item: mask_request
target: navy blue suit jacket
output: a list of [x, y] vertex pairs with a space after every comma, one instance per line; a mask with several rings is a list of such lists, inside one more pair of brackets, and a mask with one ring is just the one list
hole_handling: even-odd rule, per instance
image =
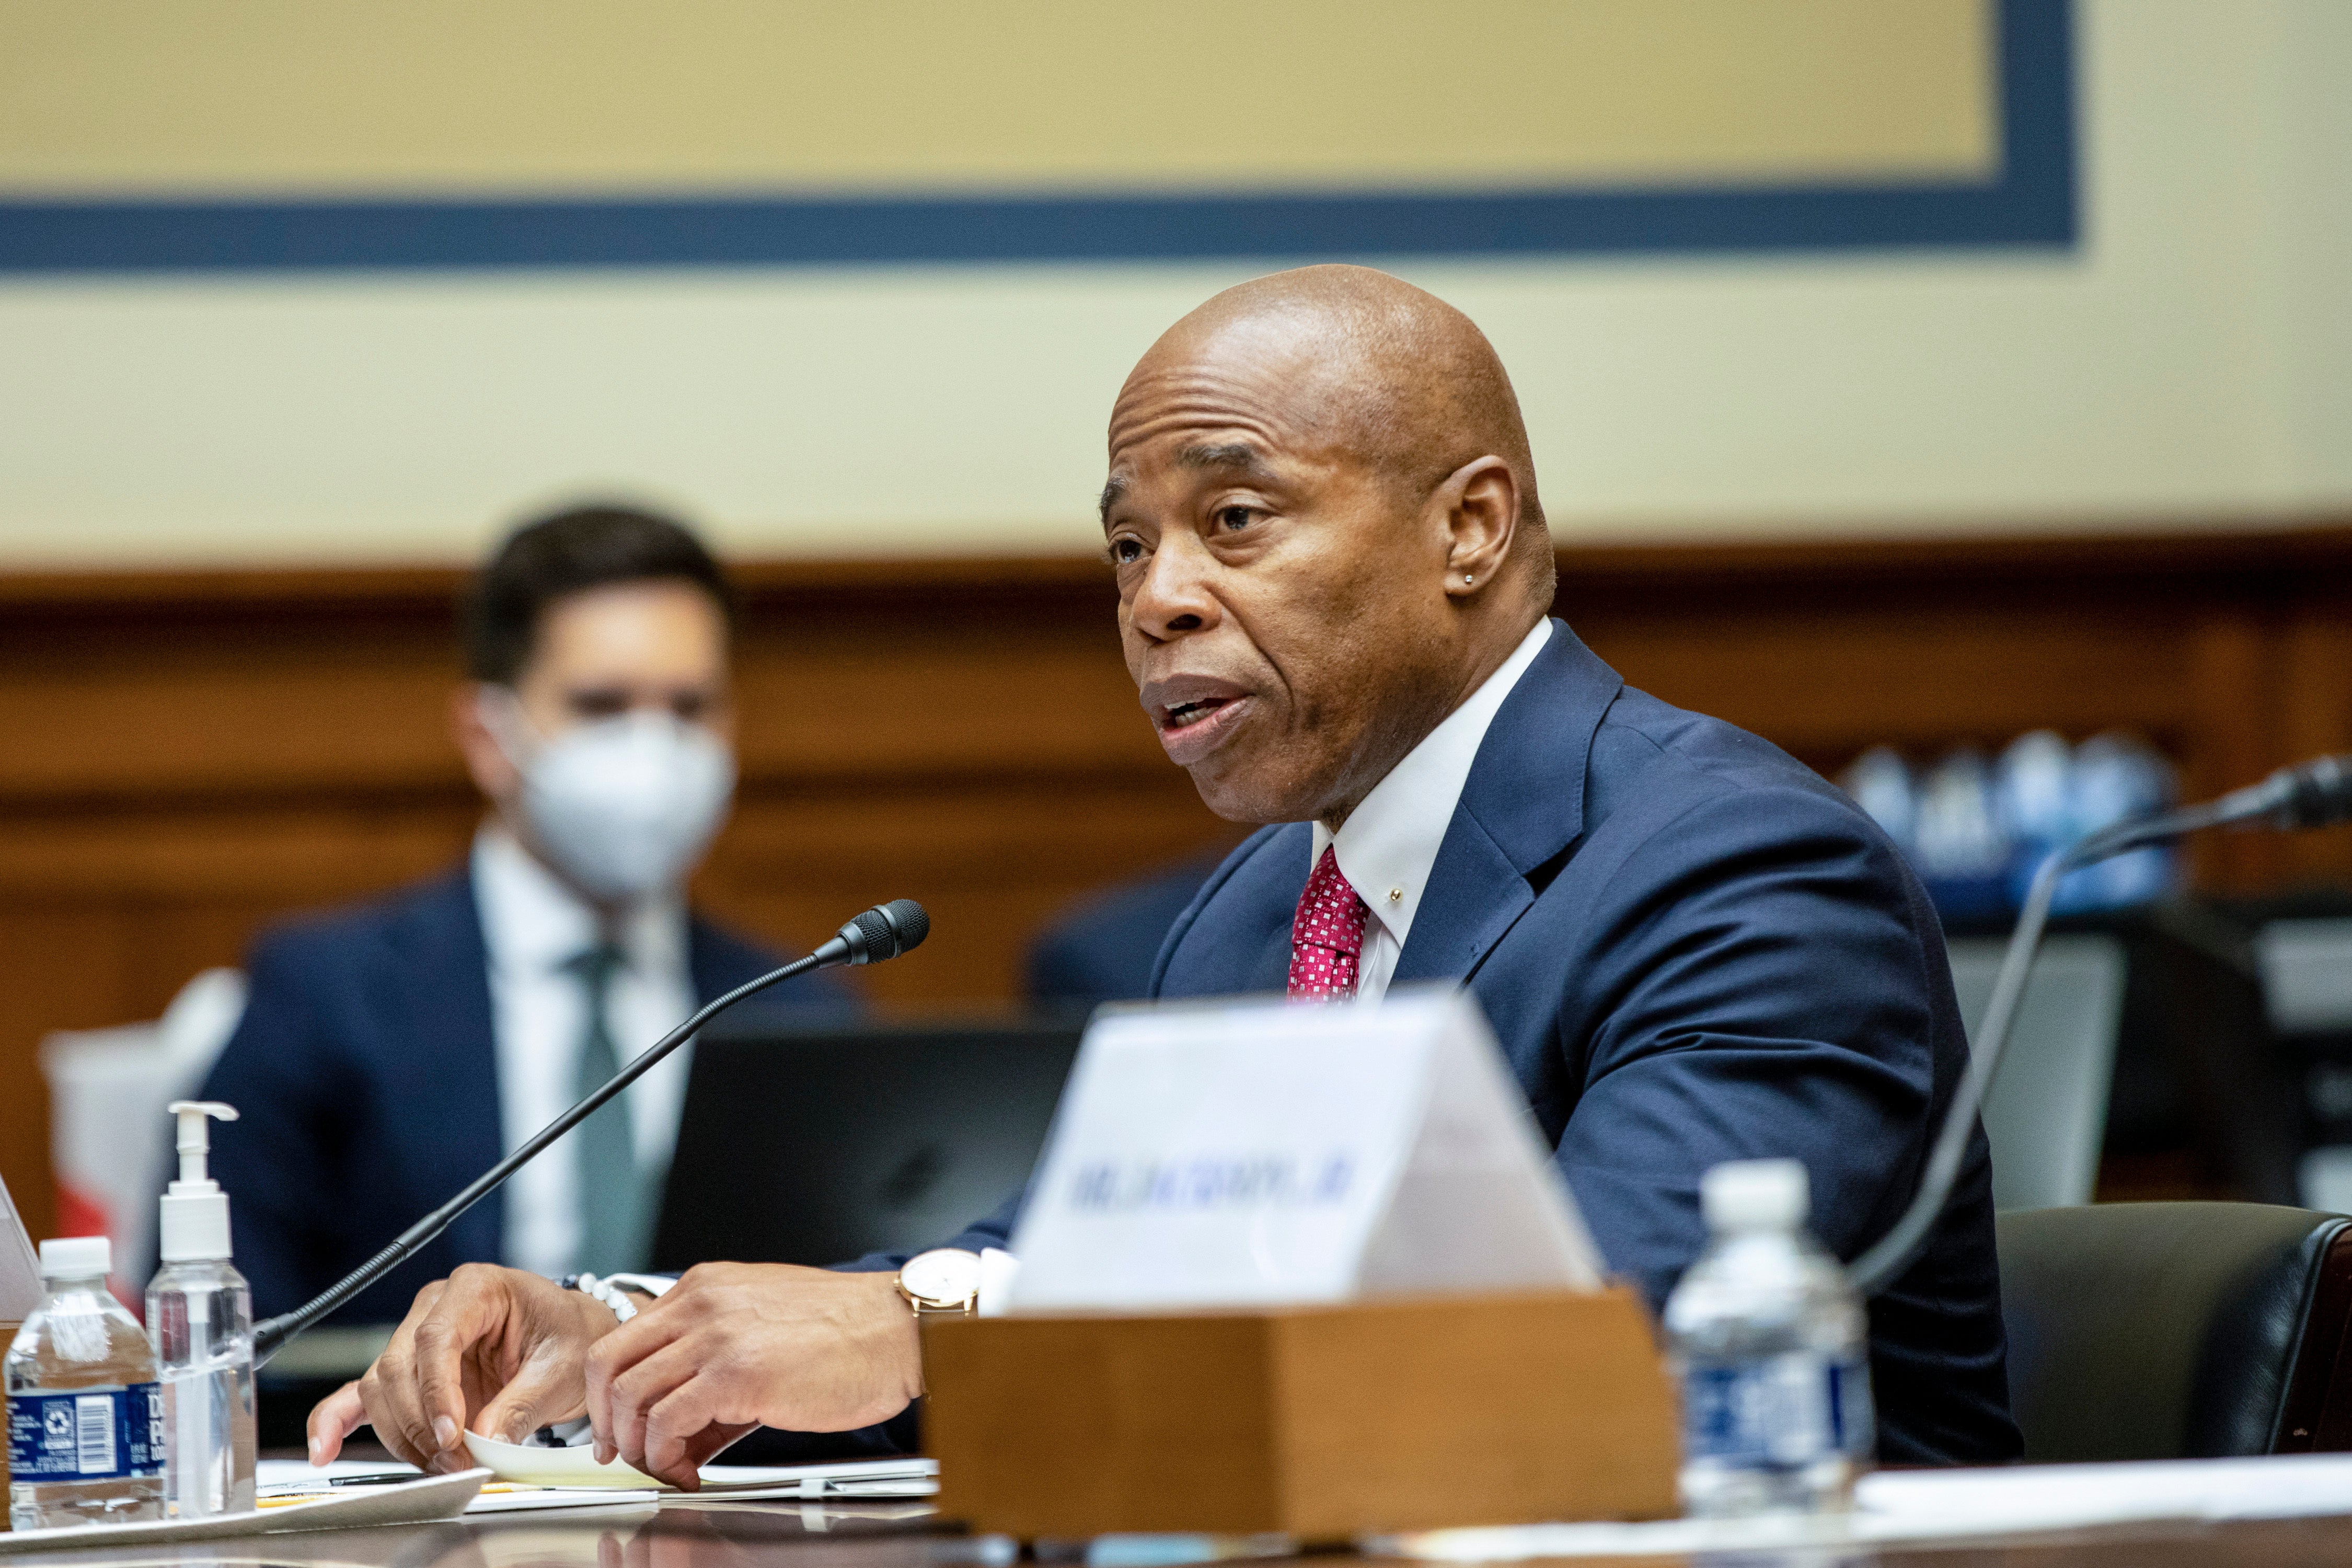
[[[503, 1152], [487, 952], [470, 877], [464, 868], [369, 905], [292, 922], [260, 939], [249, 957], [249, 1003], [201, 1094], [237, 1107], [241, 1120], [214, 1127], [212, 1169], [231, 1196], [235, 1261], [251, 1282], [257, 1315], [282, 1313], [311, 1299], [497, 1161]], [[338, 1316], [338, 1322], [397, 1321], [422, 1286], [468, 1261], [499, 1261], [503, 1251], [503, 1202], [494, 1193]], [[706, 1002], [782, 962], [698, 920], [689, 921], [688, 963], [697, 996]], [[808, 975], [763, 994], [799, 1021], [835, 1021], [856, 1014], [851, 995], [825, 975]]]
[[[1659, 1306], [1705, 1240], [1696, 1195], [1702, 1173], [1723, 1160], [1793, 1155], [1810, 1170], [1814, 1234], [1847, 1259], [1884, 1234], [1913, 1194], [1932, 1138], [1969, 1059], [1938, 924], [1922, 889], [1891, 843], [1845, 795], [1765, 741], [1639, 693], [1557, 622], [1550, 640], [1496, 715], [1450, 823], [1391, 983], [1459, 982], [1480, 1002], [1607, 1262]], [[1921, 1260], [1869, 1310], [1881, 1457], [1901, 1463], [1984, 1463], [2017, 1458], [2022, 1445], [2009, 1412], [1987, 1145], [1979, 1130], [1956, 1194]], [[1311, 830], [1304, 824], [1264, 829], [1235, 850], [1174, 925], [1157, 962], [1156, 996], [1281, 991], [1286, 983], [1292, 920], [1309, 869]]]
[[[1489, 727], [1442, 845], [1391, 984], [1461, 983], [1481, 1004], [1608, 1264], [1659, 1306], [1704, 1243], [1697, 1184], [1706, 1169], [1726, 1160], [1793, 1155], [1809, 1167], [1814, 1234], [1845, 1259], [1881, 1237], [1913, 1195], [1931, 1141], [1969, 1060], [1938, 923], [1920, 885], [1889, 841], [1843, 794], [1765, 741], [1638, 692], [1556, 621], [1552, 637]], [[1987, 1143], [1978, 1130], [1954, 1195], [1922, 1258], [1869, 1309], [1881, 1458], [1908, 1464], [1991, 1463], [2018, 1458], [2022, 1444], [2009, 1410]], [[1150, 994], [1171, 998], [1284, 990], [1292, 922], [1309, 868], [1311, 828], [1297, 823], [1259, 831], [1230, 855], [1176, 921], [1159, 953]], [[947, 1245], [1003, 1246], [1020, 1207], [1017, 1197]], [[895, 1267], [878, 1255], [849, 1267]]]

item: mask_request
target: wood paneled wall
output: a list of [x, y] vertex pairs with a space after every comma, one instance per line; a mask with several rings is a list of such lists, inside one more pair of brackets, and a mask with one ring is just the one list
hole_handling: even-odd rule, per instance
[[[0, 1170], [37, 1232], [50, 1221], [46, 1112], [34, 1052], [46, 1031], [152, 1017], [193, 971], [236, 959], [263, 921], [424, 877], [461, 854], [477, 812], [446, 733], [456, 574], [393, 571], [0, 578]], [[871, 973], [872, 992], [894, 1006], [946, 1007], [1012, 998], [1025, 942], [1058, 908], [1086, 890], [1233, 837], [1160, 754], [1118, 659], [1107, 571], [1090, 561], [761, 564], [742, 570], [748, 606], [739, 651], [743, 777], [740, 805], [697, 889], [708, 909], [776, 941], [805, 945], [877, 899], [911, 895], [932, 908], [938, 932], [920, 955]], [[1564, 551], [1559, 609], [1635, 685], [1752, 728], [1827, 771], [1879, 740], [1927, 754], [1961, 740], [1995, 747], [2028, 727], [2137, 730], [2179, 760], [2192, 795], [2231, 786], [2302, 755], [2352, 747], [2352, 528], [2122, 540]], [[2200, 878], [2232, 890], [2352, 873], [2352, 834], [2246, 837], [2200, 846]]]

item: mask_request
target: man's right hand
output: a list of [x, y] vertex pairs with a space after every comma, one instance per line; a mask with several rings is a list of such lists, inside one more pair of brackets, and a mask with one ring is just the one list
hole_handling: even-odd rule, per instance
[[473, 1465], [461, 1442], [465, 1430], [517, 1443], [541, 1426], [586, 1414], [584, 1364], [591, 1346], [619, 1325], [612, 1310], [583, 1292], [563, 1290], [543, 1276], [475, 1263], [422, 1289], [391, 1342], [362, 1378], [340, 1389], [315, 1407], [309, 1419], [309, 1458], [315, 1466], [332, 1460], [353, 1430], [372, 1423], [379, 1441], [400, 1458], [427, 1470], [456, 1471]]

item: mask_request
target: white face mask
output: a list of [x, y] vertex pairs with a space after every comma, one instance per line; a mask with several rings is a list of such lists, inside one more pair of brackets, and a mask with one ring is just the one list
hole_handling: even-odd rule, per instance
[[486, 712], [493, 734], [523, 775], [520, 812], [538, 847], [577, 886], [597, 899], [621, 902], [675, 886], [697, 860], [725, 818], [736, 776], [730, 747], [706, 728], [656, 711], [638, 711], [575, 725], [551, 741], [525, 740], [530, 730], [512, 695], [492, 689]]

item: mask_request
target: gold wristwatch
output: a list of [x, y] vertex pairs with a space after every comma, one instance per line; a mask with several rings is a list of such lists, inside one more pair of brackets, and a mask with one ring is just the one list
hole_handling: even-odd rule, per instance
[[955, 1248], [936, 1248], [912, 1257], [898, 1274], [897, 1289], [917, 1317], [971, 1314], [976, 1310], [982, 1268], [980, 1257], [971, 1252]]

